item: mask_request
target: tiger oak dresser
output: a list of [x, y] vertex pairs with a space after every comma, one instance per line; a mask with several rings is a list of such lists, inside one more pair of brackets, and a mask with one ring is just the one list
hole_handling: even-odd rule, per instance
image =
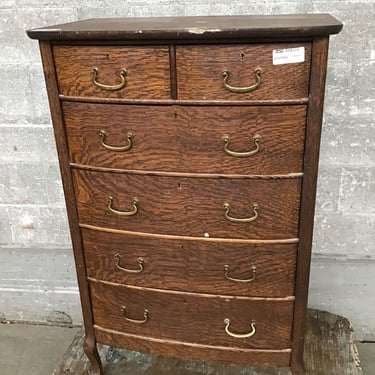
[[220, 361], [249, 365], [290, 367], [294, 374], [303, 374], [304, 321], [307, 303], [316, 185], [329, 35], [340, 32], [342, 24], [328, 14], [312, 15], [186, 17], [115, 19], [95, 19], [27, 31], [31, 38], [39, 39], [70, 225], [86, 332], [85, 349], [95, 375], [104, 374], [95, 343], [193, 360]]

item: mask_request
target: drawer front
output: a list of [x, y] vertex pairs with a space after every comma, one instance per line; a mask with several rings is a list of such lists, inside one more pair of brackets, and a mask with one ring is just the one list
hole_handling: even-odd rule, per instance
[[[53, 52], [55, 61], [58, 84], [60, 94], [67, 96], [138, 99], [170, 99], [170, 82], [169, 51], [167, 47], [133, 47], [111, 46], [53, 46]], [[97, 68], [96, 77], [93, 73], [94, 68]], [[125, 74], [121, 75], [122, 69], [126, 69]], [[96, 85], [92, 82], [95, 77]]]
[[120, 234], [105, 233], [83, 228], [82, 232], [88, 277], [95, 279], [124, 284], [159, 289], [165, 289], [203, 293], [260, 297], [284, 297], [294, 295], [295, 268], [297, 244], [275, 244], [269, 245], [219, 242], [176, 240]]
[[[306, 106], [232, 107], [125, 106], [113, 105], [64, 102], [63, 109], [69, 145], [70, 158], [73, 163], [120, 169], [152, 170], [197, 173], [248, 174], [280, 174], [302, 172], [306, 110]], [[130, 132], [131, 138], [127, 139]]]
[[[308, 98], [311, 51], [311, 43], [281, 43], [275, 44], [210, 45], [203, 46], [191, 45], [177, 47], [177, 59], [178, 99], [203, 100], [286, 100]], [[283, 49], [297, 48], [304, 47], [304, 62], [276, 65], [273, 64], [273, 51]], [[228, 76], [224, 86], [223, 71], [228, 71]], [[247, 89], [248, 92], [233, 92], [239, 89]], [[261, 68], [261, 74], [256, 75], [256, 68]]]
[[[171, 292], [162, 292], [134, 289], [124, 286], [90, 282], [94, 320], [94, 324], [100, 327], [135, 335], [218, 346], [265, 349], [286, 349], [290, 347], [293, 310], [293, 301], [277, 300], [254, 300], [243, 297], [229, 297]], [[232, 334], [248, 334], [253, 333], [252, 337], [238, 338], [229, 335]], [[224, 319], [229, 319], [228, 334], [225, 330], [226, 324]], [[130, 319], [147, 322], [137, 324], [126, 319]]]
[[[300, 189], [301, 185], [300, 179], [266, 179], [190, 178], [167, 177], [83, 171], [73, 170], [73, 175], [80, 223], [131, 231], [198, 237], [218, 237], [264, 239], [297, 238]], [[247, 222], [237, 222], [238, 219], [247, 219]], [[114, 198], [109, 202], [108, 197]]]

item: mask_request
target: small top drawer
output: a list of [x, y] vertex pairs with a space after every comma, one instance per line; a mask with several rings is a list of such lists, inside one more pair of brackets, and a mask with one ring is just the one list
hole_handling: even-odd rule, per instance
[[195, 45], [179, 46], [176, 53], [177, 59], [178, 98], [190, 100], [237, 100], [241, 101], [256, 100], [268, 101], [277, 100], [294, 100], [308, 97], [311, 51], [311, 43], [286, 43], [274, 44], [267, 44], [212, 45]]
[[54, 46], [53, 51], [55, 61], [59, 92], [65, 96], [74, 96], [108, 98], [149, 99], [170, 99], [170, 82], [169, 51], [167, 47], [156, 47], [93, 46]]

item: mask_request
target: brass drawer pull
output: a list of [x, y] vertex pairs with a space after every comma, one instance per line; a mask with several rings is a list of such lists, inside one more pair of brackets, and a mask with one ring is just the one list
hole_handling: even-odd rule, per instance
[[126, 307], [122, 305], [121, 310], [126, 321], [137, 324], [143, 324], [147, 322], [149, 318], [149, 313], [147, 309], [144, 310], [144, 319], [140, 320], [134, 319], [132, 319], [126, 316]]
[[121, 83], [120, 83], [116, 85], [107, 85], [99, 83], [96, 79], [97, 77], [98, 72], [98, 68], [94, 67], [92, 70], [92, 81], [94, 85], [101, 89], [109, 91], [116, 91], [122, 89], [126, 84], [126, 80], [127, 70], [123, 68], [122, 70], [121, 68], [120, 75]]
[[229, 136], [226, 135], [222, 138], [224, 142], [224, 151], [231, 156], [238, 157], [247, 157], [252, 156], [258, 153], [260, 149], [260, 144], [261, 138], [257, 133], [253, 138], [255, 149], [250, 151], [244, 152], [238, 152], [232, 151], [228, 149], [229, 143], [230, 141]]
[[120, 260], [121, 258], [119, 254], [114, 255], [114, 257], [116, 261], [116, 266], [118, 269], [127, 273], [137, 274], [142, 272], [144, 269], [144, 262], [143, 258], [138, 258], [138, 269], [129, 269], [125, 268], [120, 265]]
[[130, 211], [120, 211], [113, 208], [112, 207], [113, 198], [114, 197], [110, 196], [107, 198], [108, 206], [107, 206], [109, 210], [110, 211], [115, 214], [122, 216], [130, 216], [135, 215], [138, 211], [138, 201], [135, 199], [133, 199], [132, 203], [133, 209]]
[[255, 327], [256, 323], [254, 322], [251, 323], [251, 330], [249, 333], [241, 334], [237, 334], [232, 332], [231, 333], [229, 329], [230, 323], [230, 319], [226, 318], [225, 320], [224, 318], [225, 328], [225, 332], [230, 336], [236, 338], [247, 338], [251, 337], [256, 333], [256, 329]]
[[241, 223], [246, 223], [255, 221], [258, 217], [258, 212], [260, 208], [258, 204], [256, 203], [253, 204], [253, 208], [254, 216], [247, 218], [236, 218], [229, 216], [230, 211], [230, 207], [229, 203], [224, 203], [223, 208], [224, 206], [224, 214], [225, 216], [229, 221]]
[[254, 72], [256, 79], [256, 83], [250, 86], [246, 87], [236, 87], [232, 86], [227, 83], [230, 74], [228, 70], [224, 70], [222, 71], [223, 81], [223, 85], [225, 89], [231, 92], [236, 93], [247, 93], [253, 91], [259, 87], [261, 83], [261, 77], [262, 71], [259, 67], [254, 70]]
[[99, 134], [101, 145], [108, 150], [116, 152], [124, 152], [130, 150], [132, 146], [132, 136], [133, 136], [131, 132], [128, 132], [126, 138], [128, 143], [124, 146], [111, 146], [106, 144], [105, 141], [106, 132], [104, 130], [100, 130]]
[[229, 274], [230, 269], [229, 265], [224, 265], [224, 271], [225, 271], [224, 275], [226, 279], [237, 282], [241, 282], [246, 283], [254, 281], [256, 278], [256, 267], [254, 266], [251, 267], [250, 272], [250, 278], [248, 279], [239, 279], [230, 277]]

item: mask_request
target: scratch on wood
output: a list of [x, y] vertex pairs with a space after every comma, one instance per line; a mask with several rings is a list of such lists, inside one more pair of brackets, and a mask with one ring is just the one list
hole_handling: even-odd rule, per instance
[[212, 32], [210, 33], [219, 32], [222, 30], [220, 29], [212, 29], [196, 28], [192, 28], [188, 29], [188, 32], [192, 34], [203, 34], [207, 32]]

